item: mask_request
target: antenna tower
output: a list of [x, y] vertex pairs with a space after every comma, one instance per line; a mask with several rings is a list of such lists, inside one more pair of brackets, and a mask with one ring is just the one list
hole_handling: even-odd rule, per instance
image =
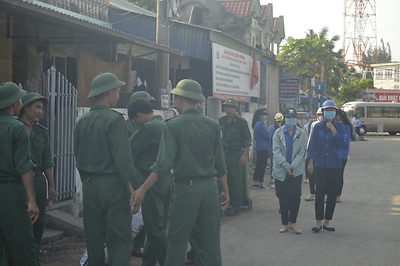
[[344, 56], [349, 65], [356, 67], [365, 72], [369, 70], [369, 65], [364, 62], [364, 56], [369, 48], [375, 48], [377, 45], [376, 18], [376, 7], [375, 0], [345, 0], [344, 25], [344, 40], [343, 44]]

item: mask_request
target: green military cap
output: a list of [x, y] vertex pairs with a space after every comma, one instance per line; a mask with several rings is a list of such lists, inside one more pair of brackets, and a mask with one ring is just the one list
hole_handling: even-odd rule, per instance
[[114, 74], [110, 73], [102, 73], [98, 75], [92, 80], [91, 87], [89, 94], [87, 98], [91, 98], [106, 92], [114, 89], [118, 87], [126, 85], [123, 81], [119, 80]]
[[19, 87], [18, 85], [12, 82], [7, 82], [0, 84], [0, 110], [4, 109], [16, 102], [24, 96], [27, 92]]
[[48, 99], [47, 98], [43, 96], [38, 93], [34, 92], [30, 92], [23, 96], [22, 99], [22, 107], [26, 106], [27, 105], [32, 102], [39, 100], [42, 101], [43, 105], [46, 105], [48, 103]]
[[237, 100], [236, 100], [232, 98], [228, 98], [223, 104], [225, 106], [232, 106], [238, 108], [239, 108], [239, 106]]
[[205, 97], [202, 94], [202, 88], [200, 84], [194, 80], [192, 79], [184, 79], [180, 81], [179, 81], [175, 88], [170, 92], [173, 94], [178, 95], [183, 97], [186, 98], [198, 101], [205, 101]]
[[151, 101], [156, 99], [154, 98], [148, 93], [144, 91], [139, 91], [134, 93], [133, 93], [130, 98], [130, 102], [135, 101], [133, 100], [138, 100], [141, 99], [139, 100]]

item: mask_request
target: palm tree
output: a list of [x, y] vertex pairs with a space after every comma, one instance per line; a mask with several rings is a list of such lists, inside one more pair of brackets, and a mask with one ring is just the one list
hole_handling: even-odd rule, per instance
[[368, 49], [363, 59], [365, 63], [370, 64], [387, 63], [391, 62], [391, 54], [390, 45], [391, 44], [387, 43], [387, 50], [386, 48], [383, 39], [381, 39], [381, 47], [371, 48]]
[[335, 46], [335, 42], [339, 40], [340, 39], [339, 35], [335, 35], [330, 39], [328, 39], [328, 31], [329, 33], [328, 27], [324, 26], [316, 35], [315, 33], [312, 29], [306, 34], [306, 38], [311, 38], [311, 39], [315, 38], [321, 41], [321, 44], [324, 49], [321, 50], [320, 59], [320, 68], [321, 66], [320, 76], [321, 82], [325, 82], [326, 76], [326, 69], [328, 69], [333, 66], [337, 61], [338, 57], [341, 53], [341, 49], [337, 52], [334, 51]]

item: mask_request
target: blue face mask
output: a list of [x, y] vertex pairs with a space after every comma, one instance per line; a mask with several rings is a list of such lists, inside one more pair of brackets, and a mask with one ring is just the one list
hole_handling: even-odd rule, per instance
[[326, 111], [324, 112], [324, 116], [327, 120], [331, 120], [335, 118], [334, 117], [336, 116], [336, 111]]
[[295, 126], [297, 123], [297, 119], [295, 118], [285, 118], [285, 124], [288, 126]]

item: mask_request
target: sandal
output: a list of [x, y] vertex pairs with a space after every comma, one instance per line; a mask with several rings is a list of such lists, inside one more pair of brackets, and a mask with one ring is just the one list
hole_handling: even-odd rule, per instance
[[321, 231], [322, 227], [322, 226], [318, 227], [312, 227], [312, 231], [315, 233], [317, 233]]
[[310, 195], [306, 197], [305, 200], [306, 201], [314, 201], [315, 200], [315, 196], [314, 195]]

